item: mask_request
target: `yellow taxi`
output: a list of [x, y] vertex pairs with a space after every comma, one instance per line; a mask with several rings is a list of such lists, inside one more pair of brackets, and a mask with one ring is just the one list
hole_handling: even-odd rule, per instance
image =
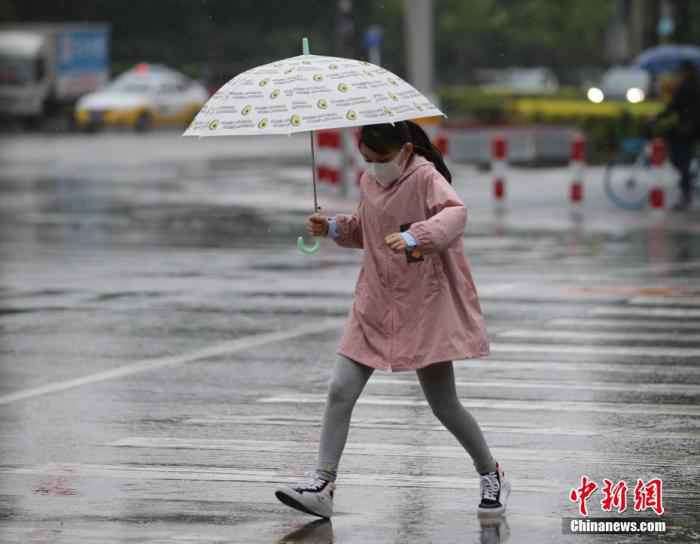
[[90, 131], [109, 126], [126, 126], [138, 131], [145, 131], [157, 126], [173, 125], [186, 127], [200, 110], [210, 95], [203, 85], [178, 72], [161, 65], [143, 63], [124, 73], [100, 90], [82, 96], [76, 104], [75, 111], [75, 122], [79, 128]]

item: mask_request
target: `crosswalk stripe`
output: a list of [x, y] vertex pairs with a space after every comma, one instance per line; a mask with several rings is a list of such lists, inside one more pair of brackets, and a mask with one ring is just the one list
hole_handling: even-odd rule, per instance
[[[0, 473], [19, 475], [45, 475], [69, 477], [92, 477], [135, 480], [214, 481], [237, 482], [241, 483], [296, 484], [300, 479], [299, 475], [291, 475], [274, 470], [244, 470], [227, 467], [208, 467], [204, 469], [198, 466], [185, 466], [151, 465], [147, 466], [82, 464], [72, 463], [50, 463], [43, 465], [20, 467], [0, 467]], [[479, 489], [480, 482], [473, 472], [467, 473], [469, 477], [448, 475], [444, 476], [379, 473], [364, 473], [342, 472], [342, 486], [444, 489]], [[561, 493], [571, 488], [576, 482], [563, 481], [550, 477], [543, 479], [529, 477], [520, 479], [522, 487], [514, 485], [512, 494], [525, 493], [529, 496], [533, 493]], [[687, 497], [687, 490], [677, 490], [672, 487], [664, 488], [664, 497]], [[640, 465], [636, 461], [625, 458], [623, 464], [637, 469]], [[507, 449], [498, 457], [507, 460]], [[609, 466], [610, 462], [603, 459], [602, 464]], [[535, 454], [541, 457], [543, 452], [539, 451]], [[635, 477], [636, 472], [628, 477]]]
[[[244, 470], [227, 467], [215, 467], [155, 465], [144, 466], [122, 465], [105, 465], [66, 463], [48, 463], [50, 464], [24, 467], [0, 467], [0, 473], [20, 475], [46, 475], [72, 477], [97, 477], [121, 479], [151, 480], [202, 481], [222, 481], [247, 483], [292, 484], [299, 483], [299, 475], [294, 476], [274, 470]], [[382, 487], [404, 487], [450, 489], [479, 489], [479, 479], [470, 473], [469, 477], [371, 473], [366, 474], [343, 472], [342, 479], [343, 486]], [[550, 493], [555, 490], [560, 492], [572, 484], [557, 481], [551, 478], [545, 480], [527, 477], [527, 492]], [[672, 490], [664, 491], [666, 496], [671, 496]], [[513, 493], [523, 491], [516, 488]]]
[[671, 365], [665, 364], [639, 364], [639, 361], [609, 363], [605, 362], [578, 359], [566, 362], [551, 360], [496, 359], [490, 357], [481, 359], [454, 360], [455, 372], [456, 377], [463, 373], [468, 378], [471, 374], [465, 369], [486, 369], [490, 367], [499, 369], [499, 371], [504, 369], [517, 371], [524, 370], [543, 370], [561, 372], [575, 372], [580, 375], [581, 371], [611, 372], [635, 375], [645, 375], [643, 374], [676, 376], [680, 374], [700, 374], [700, 366], [689, 364], [682, 365], [676, 364]]
[[[700, 417], [700, 406], [692, 404], [668, 404], [656, 403], [652, 404], [573, 401], [559, 401], [535, 399], [527, 400], [480, 398], [460, 399], [465, 408], [482, 408], [490, 411], [501, 410], [528, 411], [563, 412], [578, 412], [659, 415], [679, 415], [689, 417]], [[379, 396], [365, 395], [358, 399], [357, 404], [363, 405], [386, 406], [402, 406], [406, 407], [429, 406], [426, 400], [400, 396]], [[257, 402], [268, 404], [326, 404], [326, 395], [310, 395], [284, 395], [260, 398]]]
[[650, 318], [657, 317], [682, 318], [700, 318], [700, 309], [674, 308], [637, 307], [633, 306], [604, 306], [594, 308], [590, 310], [590, 315], [595, 316], [630, 316]]
[[[597, 437], [609, 435], [619, 438], [644, 440], [649, 439], [700, 439], [700, 431], [666, 431], [657, 429], [635, 428], [620, 428], [584, 427], [579, 425], [547, 426], [536, 422], [532, 423], [522, 420], [516, 425], [508, 425], [498, 422], [490, 422], [488, 416], [482, 416], [478, 424], [484, 432], [493, 433], [537, 435], [556, 435]], [[253, 416], [247, 415], [213, 415], [190, 418], [182, 421], [183, 424], [220, 426], [225, 425], [276, 426], [298, 428], [305, 426], [321, 428], [322, 420], [317, 416], [290, 415], [286, 414]], [[414, 420], [380, 418], [364, 419], [354, 415], [351, 424], [352, 428], [377, 429], [405, 431], [409, 429], [421, 431], [430, 431], [445, 432], [445, 427], [440, 423], [427, 423]]]
[[496, 334], [496, 336], [504, 338], [533, 339], [572, 340], [620, 340], [643, 341], [666, 341], [674, 343], [700, 343], [700, 334], [672, 332], [630, 332], [608, 331], [595, 332], [575, 330], [556, 330], [548, 329], [542, 330], [522, 329], [504, 331]]
[[607, 355], [646, 357], [664, 357], [693, 358], [700, 357], [700, 348], [680, 348], [676, 347], [670, 348], [651, 346], [583, 346], [563, 344], [510, 343], [491, 343], [491, 351], [495, 353], [538, 353]]
[[610, 329], [636, 329], [683, 330], [700, 331], [700, 321], [673, 321], [638, 319], [640, 320], [622, 319], [601, 319], [579, 318], [558, 318], [547, 321], [546, 325], [552, 327], [579, 327]]
[[[222, 439], [205, 439], [161, 437], [129, 437], [105, 444], [112, 447], [175, 449], [218, 450], [256, 453], [309, 454], [316, 454], [318, 450], [318, 442], [300, 441]], [[344, 448], [344, 455], [358, 455], [446, 459], [460, 459], [465, 457], [466, 451], [460, 446], [444, 446], [431, 444], [429, 448], [424, 448], [411, 444], [389, 443], [363, 443], [349, 441]], [[625, 452], [619, 458], [607, 451], [595, 451], [585, 450], [585, 463], [610, 463], [633, 464], [637, 466], [657, 467], [678, 466], [686, 468], [700, 468], [700, 466], [686, 461], [673, 462], [666, 458], [660, 459], [658, 463], [647, 461], [643, 455]], [[541, 449], [506, 447], [500, 447], [499, 451], [508, 459], [531, 459], [541, 455]], [[552, 449], [550, 453], [560, 461], [577, 461], [582, 459], [582, 449]]]
[[632, 304], [644, 306], [672, 306], [695, 307], [700, 307], [700, 297], [633, 297], [627, 301]]
[[[557, 382], [530, 382], [519, 380], [511, 380], [501, 379], [497, 381], [484, 381], [480, 380], [464, 381], [456, 380], [455, 384], [459, 387], [488, 388], [540, 389], [598, 391], [632, 392], [637, 393], [673, 393], [700, 394], [700, 385], [669, 383], [615, 383], [611, 382], [595, 383], [587, 381], [583, 384], [579, 381], [567, 383]], [[382, 378], [372, 378], [369, 383], [384, 385], [399, 385], [420, 386], [417, 380]]]

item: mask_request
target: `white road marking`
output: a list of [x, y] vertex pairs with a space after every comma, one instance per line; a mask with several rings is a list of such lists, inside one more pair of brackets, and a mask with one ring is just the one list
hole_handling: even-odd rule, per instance
[[[299, 475], [290, 476], [275, 470], [244, 470], [227, 467], [211, 467], [204, 469], [198, 466], [184, 466], [154, 465], [144, 466], [122, 465], [103, 465], [68, 463], [49, 463], [49, 464], [15, 468], [0, 468], [0, 473], [20, 475], [48, 475], [62, 477], [91, 477], [138, 480], [215, 481], [249, 483], [290, 484], [298, 483], [300, 479]], [[342, 486], [446, 489], [478, 489], [480, 484], [474, 472], [465, 472], [469, 477], [447, 476], [435, 476], [381, 473], [360, 473], [342, 472]], [[532, 492], [551, 494], [553, 492], [559, 493], [571, 487], [571, 482], [557, 480], [552, 477], [545, 479], [528, 477], [523, 481], [524, 487], [514, 486], [512, 493], [525, 493], [531, 498]], [[664, 495], [671, 497], [687, 497], [687, 490], [676, 490], [671, 486], [668, 490], [664, 489]], [[638, 459], [626, 458], [622, 460], [624, 466], [639, 467]], [[528, 457], [527, 461], [542, 456], [542, 450], [536, 450], [533, 457]], [[504, 449], [499, 458], [506, 459], [508, 449]], [[603, 459], [602, 464], [609, 466], [610, 462]], [[467, 455], [464, 451], [462, 457]]]
[[595, 340], [619, 340], [642, 341], [665, 341], [679, 343], [700, 343], [700, 334], [673, 332], [668, 331], [663, 333], [655, 332], [634, 332], [604, 331], [596, 332], [576, 330], [562, 330], [542, 329], [538, 330], [526, 329], [517, 329], [500, 332], [495, 336], [506, 338], [531, 339], [574, 340], [582, 341]]
[[470, 371], [459, 369], [467, 369], [476, 368], [481, 369], [509, 367], [509, 370], [545, 370], [553, 372], [575, 372], [579, 375], [582, 371], [591, 372], [612, 372], [635, 375], [644, 374], [677, 376], [679, 374], [700, 374], [700, 366], [672, 364], [638, 364], [638, 361], [608, 363], [596, 361], [578, 360], [566, 362], [510, 359], [495, 359], [490, 357], [488, 358], [460, 360], [454, 361], [455, 373], [458, 377], [463, 373], [465, 378], [471, 376]]
[[[646, 428], [622, 429], [615, 427], [607, 428], [574, 426], [570, 424], [562, 427], [541, 425], [538, 421], [530, 423], [526, 420], [520, 420], [517, 425], [509, 425], [497, 422], [490, 423], [487, 416], [479, 421], [480, 428], [486, 432], [511, 434], [583, 436], [590, 437], [612, 435], [617, 438], [634, 439], [700, 439], [700, 428], [696, 431], [661, 431], [656, 428]], [[212, 415], [187, 419], [181, 422], [185, 424], [217, 426], [226, 425], [276, 426], [298, 428], [302, 426], [321, 427], [322, 422], [318, 416], [291, 416], [287, 414], [269, 415], [258, 416], [242, 415]], [[441, 423], [422, 423], [413, 419], [379, 418], [365, 419], [353, 416], [352, 427], [371, 429], [429, 431], [444, 432], [445, 428]]]
[[328, 331], [344, 325], [345, 319], [326, 319], [285, 331], [257, 334], [222, 343], [192, 352], [179, 355], [147, 359], [113, 369], [89, 375], [74, 379], [51, 383], [43, 386], [21, 390], [0, 397], [0, 405], [7, 404], [21, 400], [61, 391], [93, 383], [119, 378], [170, 366], [180, 365], [199, 360], [229, 354], [263, 345]]
[[646, 329], [669, 330], [685, 330], [700, 331], [700, 321], [672, 321], [656, 320], [604, 319], [575, 318], [558, 318], [547, 321], [547, 326], [558, 327], [583, 327], [608, 329], [612, 328], [619, 329]]
[[629, 267], [616, 269], [615, 274], [617, 276], [625, 275], [642, 276], [649, 273], [666, 273], [700, 269], [700, 260], [697, 261], [691, 261], [680, 263], [671, 263], [673, 262], [633, 267]]
[[496, 353], [544, 353], [590, 355], [605, 355], [646, 357], [662, 357], [695, 358], [700, 357], [700, 348], [680, 348], [676, 347], [670, 348], [651, 346], [582, 346], [562, 344], [509, 343], [491, 343], [491, 352]]
[[[265, 452], [295, 455], [316, 454], [318, 450], [318, 443], [306, 441], [247, 440], [233, 439], [188, 439], [165, 437], [130, 437], [106, 444], [112, 447], [171, 449], [219, 450], [255, 453]], [[355, 455], [422, 458], [461, 459], [465, 457], [465, 450], [458, 446], [444, 446], [432, 444], [428, 447], [411, 444], [389, 443], [368, 443], [348, 442], [344, 450], [344, 454]], [[584, 457], [586, 463], [617, 463], [626, 464], [634, 462], [635, 465], [650, 467], [680, 466], [686, 468], [700, 468], [700, 465], [689, 463], [684, 459], [674, 462], [666, 458], [660, 459], [658, 463], [648, 462], [638, 456], [633, 462], [628, 452], [622, 452], [619, 457], [608, 451], [585, 451], [585, 455], [581, 449], [552, 449], [550, 453], [560, 461], [578, 462]], [[541, 455], [541, 449], [502, 447], [498, 449], [507, 459], [533, 459]]]
[[479, 296], [486, 297], [513, 290], [515, 288], [515, 284], [488, 284], [484, 285], [480, 285], [478, 292]]
[[675, 296], [670, 297], [634, 297], [628, 300], [628, 303], [645, 306], [681, 306], [700, 307], [700, 297], [692, 296], [683, 297]]
[[[534, 389], [573, 390], [590, 391], [605, 391], [647, 393], [673, 393], [700, 394], [700, 385], [669, 383], [616, 383], [612, 382], [596, 383], [580, 380], [574, 383], [552, 382], [531, 382], [520, 380], [508, 380], [502, 379], [497, 381], [484, 381], [480, 380], [466, 381], [455, 380], [457, 387]], [[415, 380], [383, 378], [371, 378], [369, 383], [385, 385], [413, 385], [419, 387], [419, 383]]]
[[[629, 414], [662, 415], [675, 415], [689, 417], [700, 417], [700, 406], [689, 404], [656, 403], [652, 404], [603, 402], [568, 401], [532, 399], [526, 400], [479, 398], [470, 397], [460, 399], [465, 408], [482, 408], [490, 411], [503, 410], [526, 411], [563, 412], [579, 412]], [[357, 400], [357, 404], [380, 406], [403, 406], [407, 407], [428, 406], [427, 400], [401, 396], [382, 396], [364, 395]], [[260, 398], [257, 402], [268, 404], [325, 404], [327, 395], [309, 395], [283, 395]]]
[[691, 309], [681, 308], [655, 308], [628, 306], [605, 306], [594, 308], [591, 310], [589, 315], [596, 316], [623, 316], [651, 318], [658, 317], [681, 318], [700, 318], [700, 309], [690, 308]]

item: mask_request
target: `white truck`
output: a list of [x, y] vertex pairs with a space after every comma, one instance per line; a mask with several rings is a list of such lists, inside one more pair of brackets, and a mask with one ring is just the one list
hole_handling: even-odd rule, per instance
[[108, 24], [74, 23], [43, 24], [38, 23], [0, 24], [0, 117], [15, 119], [34, 124], [49, 116], [64, 115], [71, 119], [74, 102], [83, 94], [94, 91], [106, 83], [109, 77], [109, 42], [110, 28]]

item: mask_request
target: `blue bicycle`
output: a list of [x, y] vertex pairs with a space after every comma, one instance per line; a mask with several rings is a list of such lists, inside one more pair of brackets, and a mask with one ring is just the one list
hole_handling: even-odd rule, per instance
[[[604, 176], [604, 186], [606, 194], [611, 201], [617, 206], [624, 209], [633, 210], [641, 209], [648, 205], [650, 187], [652, 182], [651, 161], [651, 140], [644, 138], [636, 138], [623, 140], [621, 153], [607, 164]], [[691, 162], [691, 173], [694, 190], [700, 198], [700, 184], [698, 180], [700, 173], [700, 158], [696, 155]]]

